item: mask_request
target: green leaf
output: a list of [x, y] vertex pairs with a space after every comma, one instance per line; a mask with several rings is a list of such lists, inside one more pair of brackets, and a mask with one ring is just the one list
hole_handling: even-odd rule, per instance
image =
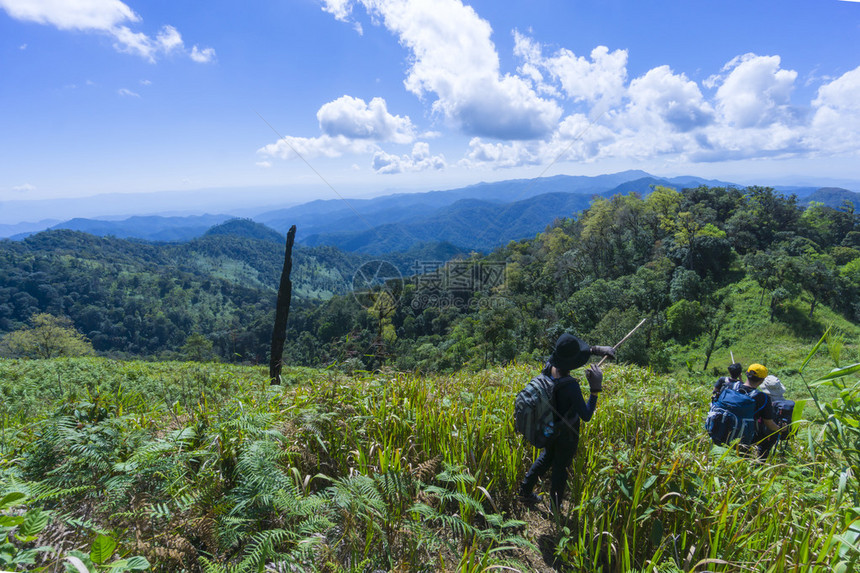
[[100, 534], [96, 539], [91, 549], [90, 557], [94, 563], [99, 564], [106, 563], [112, 556], [117, 546], [117, 542], [110, 537], [102, 534]]
[[645, 481], [642, 486], [642, 490], [646, 490], [649, 488], [657, 481], [658, 477], [657, 475], [650, 475]]
[[150, 564], [147, 559], [141, 556], [135, 556], [128, 559], [128, 563], [127, 568], [130, 570], [134, 570], [141, 571], [150, 569]]
[[838, 368], [833, 370], [829, 373], [819, 378], [816, 382], [817, 383], [829, 380], [831, 380], [847, 376], [856, 372], [860, 372], [860, 363], [858, 363], [842, 368]]
[[0, 501], [0, 511], [22, 504], [23, 500], [27, 498], [26, 494], [19, 492], [11, 492], [4, 496]]
[[17, 533], [18, 538], [26, 538], [31, 541], [48, 525], [50, 514], [38, 509], [32, 509], [25, 514], [24, 519]]
[[24, 516], [12, 516], [2, 515], [0, 518], [0, 527], [5, 527], [12, 528], [17, 526], [21, 524], [24, 520]]
[[832, 327], [828, 327], [828, 328], [809, 354], [800, 367], [798, 373], [801, 374], [808, 363], [824, 342], [830, 331]]

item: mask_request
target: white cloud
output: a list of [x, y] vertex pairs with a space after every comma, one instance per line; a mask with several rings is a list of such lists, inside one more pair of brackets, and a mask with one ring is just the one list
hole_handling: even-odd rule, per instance
[[306, 159], [321, 157], [336, 158], [348, 154], [372, 153], [378, 150], [378, 146], [369, 140], [355, 140], [342, 136], [335, 136], [323, 135], [315, 138], [293, 137], [288, 136], [258, 149], [258, 153], [263, 155], [287, 160], [294, 159], [299, 155]]
[[827, 84], [821, 87], [812, 103], [814, 110], [808, 142], [816, 149], [827, 149], [833, 152], [852, 152], [856, 154], [860, 147], [860, 88], [860, 66]]
[[496, 143], [486, 142], [475, 136], [469, 143], [469, 150], [464, 158], [458, 164], [462, 166], [472, 168], [480, 167], [503, 168], [511, 168], [532, 165], [539, 165], [542, 161], [541, 144], [536, 142], [514, 141], [510, 143]]
[[258, 166], [264, 168], [269, 168], [273, 167], [271, 162], [267, 160], [262, 160], [264, 161], [259, 161], [255, 163]]
[[543, 69], [554, 79], [559, 82], [565, 95], [575, 101], [602, 102], [606, 104], [618, 104], [624, 95], [627, 75], [626, 67], [628, 54], [626, 50], [616, 50], [612, 52], [605, 46], [598, 46], [591, 51], [591, 61], [583, 57], [578, 57], [570, 50], [560, 49], [550, 57], [543, 57], [541, 44], [515, 31], [515, 53], [526, 62], [521, 70], [539, 83], [543, 84], [543, 77], [538, 70]]
[[[154, 39], [143, 32], [135, 32], [127, 25], [141, 22], [140, 16], [124, 3], [119, 0], [0, 0], [0, 5], [12, 18], [53, 26], [61, 30], [71, 30], [102, 33], [115, 38], [114, 47], [121, 52], [134, 54], [155, 63], [157, 56], [170, 54], [177, 51], [185, 52], [185, 47], [180, 34], [177, 29], [169, 25], [163, 26]], [[189, 56], [196, 61], [210, 61], [197, 59], [195, 55], [196, 45]], [[203, 53], [212, 48], [207, 48]]]
[[619, 115], [620, 121], [629, 128], [650, 129], [655, 128], [678, 132], [688, 132], [713, 122], [714, 110], [705, 100], [696, 83], [690, 80], [683, 74], [677, 75], [667, 66], [661, 66], [650, 70], [643, 76], [632, 81], [627, 92], [629, 103], [624, 112]]
[[117, 93], [122, 96], [134, 97], [139, 98], [140, 96], [139, 94], [130, 90], [125, 88], [120, 88]]
[[388, 114], [386, 102], [381, 98], [373, 98], [369, 104], [362, 99], [349, 96], [343, 96], [338, 99], [323, 105], [318, 111], [317, 116], [322, 133], [331, 136], [342, 136], [352, 139], [366, 139], [378, 141], [389, 141], [397, 143], [410, 143], [414, 138], [414, 129], [409, 118]]
[[36, 190], [36, 187], [28, 183], [12, 187], [13, 191], [21, 193], [24, 193]]
[[[561, 46], [550, 50], [535, 39], [513, 29], [514, 53], [519, 65], [513, 73], [502, 70], [489, 23], [459, 0], [323, 0], [323, 9], [345, 22], [353, 22], [355, 6], [364, 7], [374, 23], [392, 32], [409, 55], [403, 85], [429, 107], [442, 126], [473, 136], [459, 166], [504, 168], [552, 164], [557, 161], [644, 160], [659, 158], [665, 162], [713, 161], [850, 152], [860, 149], [859, 68], [833, 81], [814, 70], [808, 73], [809, 81], [824, 82], [815, 101], [797, 105], [792, 103], [798, 72], [782, 68], [779, 55], [762, 56], [750, 53], [737, 56], [700, 84], [667, 65], [659, 65], [634, 78], [628, 78], [628, 50], [598, 46], [582, 57]], [[390, 115], [382, 104], [345, 96], [320, 108], [318, 116], [324, 137], [299, 141], [311, 148], [329, 141], [341, 150], [360, 150], [359, 142], [393, 141], [401, 144], [414, 139], [419, 130], [406, 119]], [[368, 144], [374, 154], [373, 167], [379, 173], [404, 172], [421, 163], [418, 154], [397, 155]]]
[[190, 54], [190, 58], [194, 61], [200, 63], [207, 63], [212, 61], [215, 57], [215, 51], [213, 48], [209, 48], [199, 49], [197, 45], [194, 45]]
[[720, 84], [716, 94], [717, 109], [726, 122], [739, 128], [761, 127], [787, 119], [789, 115], [790, 96], [797, 76], [796, 71], [780, 69], [780, 56], [758, 56], [754, 54], [747, 54], [731, 60], [722, 70], [730, 72], [723, 80], [717, 80]]
[[81, 0], [73, 1], [51, 0], [0, 0], [0, 4], [13, 18], [43, 24], [52, 25], [62, 30], [78, 30], [82, 31], [95, 30], [110, 31], [123, 22], [139, 22], [141, 18], [120, 0]]
[[323, 10], [333, 15], [338, 21], [348, 21], [351, 11], [351, 0], [323, 0]]
[[373, 98], [369, 104], [362, 99], [349, 96], [342, 97], [325, 104], [319, 109], [317, 115], [322, 136], [313, 138], [287, 137], [257, 150], [259, 154], [286, 159], [295, 158], [297, 153], [307, 159], [317, 157], [328, 157], [333, 158], [348, 154], [376, 153], [381, 151], [379, 143], [387, 142], [403, 144], [414, 141], [414, 128], [409, 118], [390, 114], [385, 101], [381, 98]]
[[429, 144], [425, 142], [416, 142], [410, 155], [392, 155], [380, 150], [373, 155], [372, 166], [375, 172], [382, 174], [393, 174], [407, 172], [415, 172], [429, 170], [442, 170], [447, 166], [443, 155], [434, 156], [430, 154]]
[[27, 49], [28, 45], [25, 43], [19, 46], [19, 50], [23, 51]]
[[[504, 139], [530, 139], [543, 137], [551, 133], [561, 115], [561, 110], [556, 102], [539, 97], [525, 79], [511, 75], [501, 75], [498, 55], [490, 38], [492, 30], [487, 22], [479, 17], [472, 8], [457, 0], [416, 1], [402, 0], [358, 0], [374, 18], [378, 18], [411, 53], [411, 64], [404, 83], [407, 89], [421, 98], [433, 97], [432, 108], [452, 126], [467, 134]], [[343, 0], [324, 0], [325, 9], [340, 18], [348, 18], [352, 4]]]

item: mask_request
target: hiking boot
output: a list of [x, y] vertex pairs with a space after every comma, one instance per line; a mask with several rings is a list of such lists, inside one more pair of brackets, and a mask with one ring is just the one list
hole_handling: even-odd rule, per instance
[[533, 504], [540, 503], [541, 499], [539, 495], [533, 492], [526, 493], [520, 492], [518, 496], [518, 500], [522, 503], [527, 504]]

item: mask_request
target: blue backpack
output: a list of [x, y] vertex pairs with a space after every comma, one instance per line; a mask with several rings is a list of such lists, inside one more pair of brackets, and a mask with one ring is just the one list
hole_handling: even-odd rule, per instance
[[727, 444], [737, 440], [746, 445], [752, 445], [756, 440], [757, 429], [755, 417], [757, 413], [755, 397], [759, 394], [759, 390], [753, 390], [748, 394], [740, 391], [741, 381], [734, 384], [727, 386], [721, 391], [718, 398], [712, 404], [705, 423], [705, 427], [714, 444], [719, 445]]

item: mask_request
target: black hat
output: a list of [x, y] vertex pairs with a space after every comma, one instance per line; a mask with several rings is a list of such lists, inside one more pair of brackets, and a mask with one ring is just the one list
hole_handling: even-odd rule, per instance
[[563, 371], [568, 371], [586, 364], [591, 356], [590, 345], [577, 337], [565, 332], [558, 338], [553, 352], [549, 358], [550, 364]]

